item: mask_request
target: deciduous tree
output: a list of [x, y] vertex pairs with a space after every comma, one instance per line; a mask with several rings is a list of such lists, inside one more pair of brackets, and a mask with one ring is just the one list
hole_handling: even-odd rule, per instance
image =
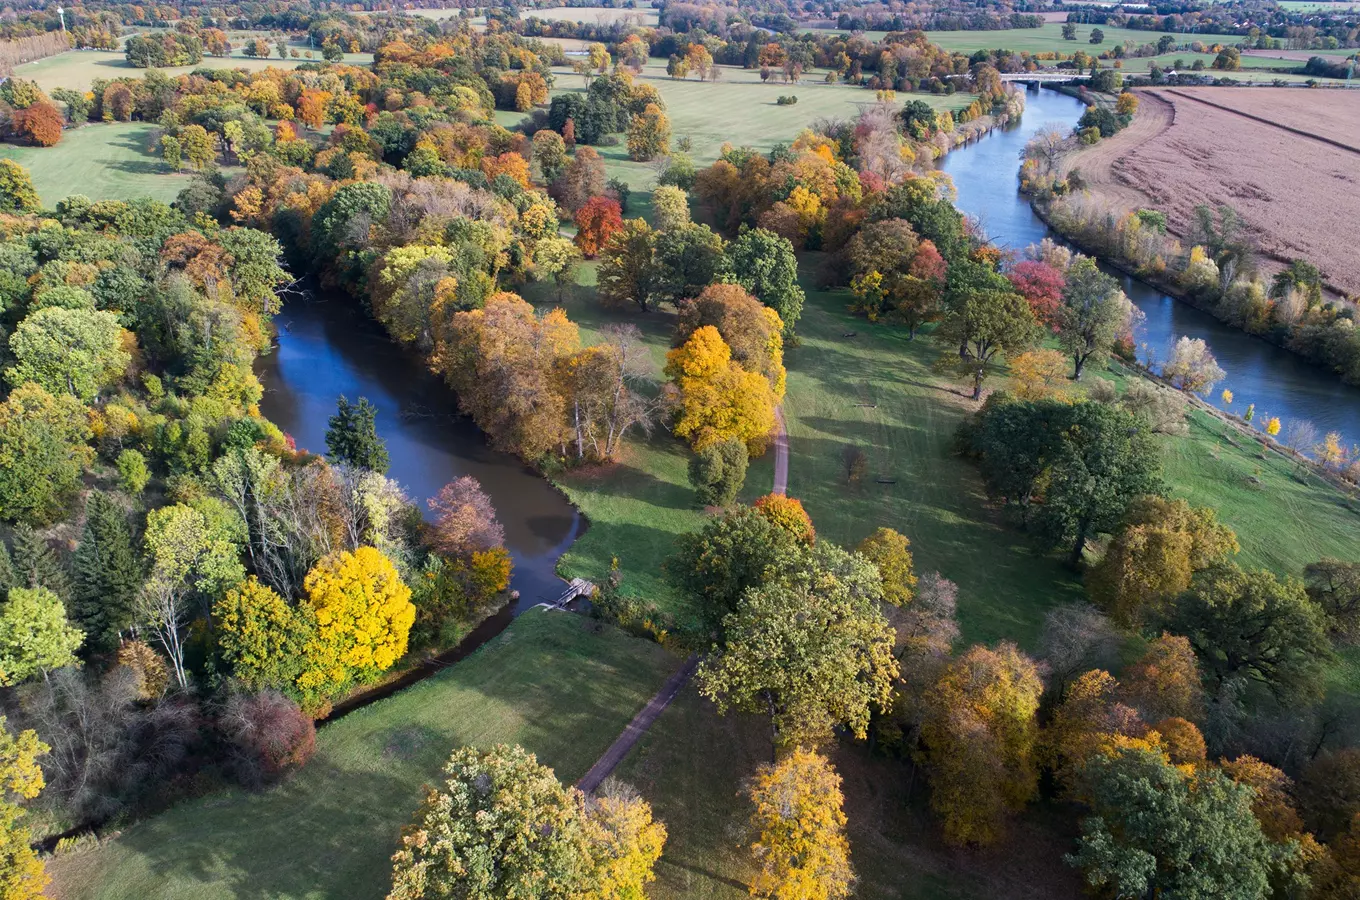
[[1307, 596], [1301, 583], [1293, 579], [1280, 580], [1268, 570], [1245, 571], [1233, 564], [1222, 564], [1199, 573], [1168, 616], [1168, 629], [1188, 637], [1208, 675], [1218, 684], [1237, 676], [1260, 682], [1282, 699], [1317, 696], [1325, 663], [1332, 657], [1322, 612]]
[[430, 528], [430, 543], [438, 552], [451, 557], [468, 557], [475, 552], [490, 550], [504, 545], [504, 530], [498, 520], [491, 500], [474, 476], [462, 476], [445, 485], [428, 503], [436, 518]]
[[851, 866], [840, 777], [827, 759], [821, 755], [798, 747], [774, 765], [762, 765], [748, 789], [752, 807], [750, 826], [756, 837], [751, 847], [758, 869], [750, 887], [751, 896], [776, 900], [836, 900], [850, 896], [856, 880]]
[[1100, 271], [1094, 260], [1082, 256], [1067, 269], [1056, 319], [1059, 341], [1065, 351], [1072, 357], [1074, 365], [1073, 380], [1079, 380], [1086, 365], [1102, 363], [1107, 359], [1118, 337], [1129, 329], [1134, 308], [1113, 277]]
[[393, 886], [387, 900], [566, 900], [577, 897], [591, 868], [590, 843], [580, 821], [579, 802], [573, 789], [564, 789], [553, 773], [522, 748], [497, 745], [484, 752], [471, 747], [455, 750], [444, 768], [442, 784], [429, 788], [412, 824], [403, 830], [400, 847], [393, 857]]
[[42, 147], [55, 146], [62, 138], [63, 115], [50, 103], [41, 101], [19, 110], [15, 111], [12, 124], [16, 132], [27, 137], [34, 145]]
[[1213, 508], [1194, 508], [1184, 501], [1144, 495], [1132, 502], [1105, 554], [1088, 576], [1088, 589], [1094, 601], [1125, 626], [1133, 627], [1161, 615], [1173, 599], [1189, 587], [1194, 573], [1227, 560], [1239, 550], [1236, 536], [1228, 527], [1218, 522]]
[[1033, 797], [1037, 789], [1036, 746], [1038, 731], [1035, 718], [1043, 688], [1036, 665], [1012, 644], [1003, 642], [994, 649], [976, 645], [947, 666], [939, 680], [926, 692], [922, 759], [930, 773], [931, 807], [943, 821], [945, 839], [954, 845], [988, 845], [999, 839], [1007, 821]]
[[10, 384], [16, 386], [32, 381], [53, 394], [67, 392], [87, 402], [93, 400], [101, 390], [123, 374], [132, 359], [124, 343], [125, 334], [114, 314], [106, 311], [44, 307], [30, 314], [18, 326], [8, 342], [15, 362], [5, 373]]
[[1289, 854], [1266, 840], [1252, 812], [1253, 790], [1235, 783], [1215, 768], [1202, 768], [1189, 775], [1173, 765], [1159, 749], [1125, 749], [1111, 756], [1095, 755], [1089, 762], [1084, 776], [1091, 785], [1091, 815], [1083, 821], [1077, 852], [1068, 857], [1069, 863], [1083, 869], [1089, 886], [1108, 890], [1112, 896], [1134, 900], [1148, 896], [1172, 896], [1189, 900], [1250, 900], [1268, 895], [1269, 871]]
[[1177, 717], [1193, 721], [1200, 720], [1204, 713], [1204, 694], [1199, 666], [1190, 641], [1183, 636], [1164, 633], [1149, 643], [1144, 655], [1125, 669], [1121, 686], [1121, 696], [1126, 703], [1138, 710], [1146, 721], [1159, 721], [1166, 718]]
[[705, 326], [696, 330], [682, 346], [668, 353], [665, 374], [673, 381], [678, 394], [679, 413], [673, 428], [675, 434], [690, 441], [695, 451], [734, 438], [743, 441], [754, 456], [763, 453], [774, 426], [775, 397], [768, 380], [760, 374], [747, 371], [732, 361], [731, 351], [715, 327]]
[[34, 730], [25, 730], [16, 734], [11, 732], [4, 717], [0, 716], [0, 896], [8, 900], [41, 900], [50, 878], [31, 846], [32, 836], [29, 829], [21, 820], [24, 812], [19, 802], [36, 798], [46, 783], [37, 759], [50, 752], [50, 747], [41, 741]]
[[588, 258], [593, 258], [603, 249], [611, 236], [623, 226], [619, 204], [614, 200], [601, 196], [593, 196], [575, 213], [574, 222], [578, 230], [575, 239], [576, 244]]
[[863, 559], [825, 542], [798, 550], [777, 565], [775, 579], [746, 590], [723, 622], [724, 646], [701, 664], [698, 675], [701, 692], [717, 702], [720, 712], [731, 709], [768, 714], [778, 744], [813, 746], [830, 738], [834, 726], [843, 725], [860, 738], [866, 735], [872, 710], [887, 711], [898, 666], [892, 652], [894, 636], [877, 604], [882, 592], [877, 571]]
[[936, 338], [950, 347], [959, 349], [957, 368], [971, 380], [974, 400], [981, 399], [982, 386], [991, 366], [1002, 354], [1016, 354], [1030, 347], [1038, 338], [1039, 329], [1033, 314], [1023, 297], [1010, 292], [993, 290], [968, 291], [949, 303], [945, 317], [935, 333]]
[[1353, 644], [1360, 640], [1360, 563], [1350, 563], [1330, 558], [1324, 558], [1318, 562], [1307, 565], [1304, 570], [1304, 579], [1308, 595], [1322, 610], [1327, 618], [1329, 631], [1334, 640], [1347, 644]]
[[619, 306], [637, 305], [642, 312], [647, 312], [653, 303], [656, 290], [656, 268], [654, 256], [657, 233], [641, 218], [624, 221], [620, 228], [612, 233], [601, 252], [598, 273], [598, 295], [604, 303]]
[[94, 457], [87, 443], [91, 434], [86, 408], [77, 398], [63, 392], [54, 397], [37, 384], [27, 383], [15, 388], [0, 406], [0, 517], [44, 525], [62, 515], [68, 497], [78, 489], [85, 465]]
[[763, 303], [775, 310], [783, 324], [785, 336], [793, 336], [806, 296], [798, 283], [797, 259], [792, 244], [788, 239], [762, 228], [745, 231], [727, 249], [733, 275], [738, 283]]
[[904, 607], [912, 602], [918, 580], [915, 574], [909, 538], [890, 528], [880, 527], [865, 538], [856, 548], [857, 552], [873, 562], [878, 569], [882, 580], [883, 598], [886, 602], [898, 607]]
[[[213, 608], [213, 621], [218, 634], [218, 649], [233, 675], [250, 691], [272, 688], [290, 693], [297, 693], [296, 681], [302, 671], [304, 647], [314, 638], [317, 625], [311, 607], [305, 604], [295, 607], [271, 588], [252, 576], [226, 592]], [[319, 702], [308, 697], [310, 707]]]
[[744, 483], [748, 466], [749, 456], [745, 444], [735, 438], [706, 447], [692, 456], [688, 466], [689, 481], [694, 488], [699, 505], [725, 507], [734, 503]]
[[1182, 336], [1176, 343], [1170, 359], [1163, 368], [1162, 376], [1181, 390], [1191, 393], [1204, 392], [1226, 375], [1217, 364], [1216, 360], [1203, 340]]
[[305, 578], [306, 601], [316, 618], [317, 627], [304, 647], [305, 667], [297, 682], [302, 690], [333, 694], [355, 682], [373, 679], [389, 668], [406, 653], [408, 636], [416, 614], [410, 601], [411, 591], [403, 582], [391, 560], [373, 547], [360, 547], [354, 551], [337, 552], [322, 559]]
[[581, 900], [639, 900], [645, 896], [645, 885], [656, 879], [652, 868], [661, 856], [667, 833], [664, 824], [653, 819], [651, 806], [629, 787], [607, 778], [593, 796], [585, 799], [583, 823], [592, 867], [582, 886]]
[[39, 588], [14, 588], [9, 591], [7, 600], [0, 607], [0, 684], [11, 686], [56, 669], [76, 663], [75, 652], [84, 641], [84, 634], [67, 620], [64, 605], [58, 596], [47, 589]]

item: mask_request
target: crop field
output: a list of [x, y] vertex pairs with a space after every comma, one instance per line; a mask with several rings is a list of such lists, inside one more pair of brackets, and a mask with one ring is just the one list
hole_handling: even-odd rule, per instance
[[1144, 99], [1134, 126], [1112, 138], [1071, 155], [1065, 165], [1079, 168], [1095, 194], [1122, 210], [1145, 206], [1167, 212], [1173, 232], [1185, 235], [1196, 205], [1228, 203], [1241, 214], [1264, 255], [1282, 264], [1295, 257], [1313, 260], [1337, 289], [1352, 294], [1360, 291], [1360, 283], [1347, 242], [1336, 237], [1349, 233], [1360, 212], [1360, 192], [1356, 188], [1360, 164], [1360, 93], [1335, 90], [1200, 88], [1174, 88], [1140, 92]]
[[531, 610], [469, 659], [388, 699], [357, 711], [318, 732], [316, 756], [296, 777], [261, 794], [228, 789], [188, 802], [132, 827], [101, 849], [59, 858], [51, 864], [56, 897], [139, 900], [243, 900], [262, 897], [316, 900], [383, 897], [389, 885], [389, 859], [400, 831], [420, 801], [421, 786], [434, 780], [453, 747], [521, 743], [569, 783], [582, 776], [679, 662], [660, 648], [605, 627], [598, 635], [590, 621], [566, 614]]
[[[60, 54], [16, 67], [13, 76], [33, 80], [47, 92], [60, 87], [87, 91], [94, 79], [109, 79], [128, 76], [139, 77], [147, 71], [129, 65], [122, 51], [72, 50]], [[269, 67], [291, 69], [304, 62], [320, 62], [320, 51], [314, 51], [315, 59], [296, 58], [281, 59], [277, 58], [259, 59], [244, 56], [238, 46], [230, 58], [205, 56], [201, 63], [192, 66], [170, 67], [159, 70], [172, 75], [184, 74], [199, 69], [243, 68], [252, 71], [259, 71]], [[372, 53], [345, 54], [346, 61], [358, 65], [372, 63]], [[307, 48], [305, 42], [289, 45], [303, 53]]]
[[14, 160], [29, 170], [44, 205], [49, 207], [70, 194], [84, 194], [92, 199], [129, 199], [149, 197], [170, 203], [189, 182], [190, 175], [172, 173], [150, 146], [157, 127], [153, 122], [92, 124], [65, 131], [59, 144], [45, 148], [0, 144], [0, 157]]
[[542, 20], [553, 21], [577, 22], [589, 24], [611, 25], [617, 23], [624, 23], [655, 27], [659, 21], [659, 11], [649, 8], [627, 9], [626, 8], [584, 7], [556, 7], [540, 9], [521, 9], [521, 18], [535, 17]]
[[[1138, 30], [1119, 27], [1082, 24], [1076, 26], [1077, 40], [1063, 40], [1061, 22], [1049, 22], [1039, 28], [1026, 28], [985, 31], [977, 30], [955, 31], [928, 31], [927, 39], [946, 50], [968, 53], [982, 49], [1006, 49], [1018, 52], [1058, 52], [1070, 55], [1080, 50], [1097, 55], [1129, 40], [1139, 45], [1156, 42], [1165, 32]], [[1189, 44], [1195, 41], [1211, 44], [1219, 42], [1233, 44], [1242, 39], [1228, 35], [1171, 33], [1180, 44]], [[1097, 45], [1089, 44], [1089, 35], [1094, 28], [1099, 28], [1104, 34], [1103, 42]]]

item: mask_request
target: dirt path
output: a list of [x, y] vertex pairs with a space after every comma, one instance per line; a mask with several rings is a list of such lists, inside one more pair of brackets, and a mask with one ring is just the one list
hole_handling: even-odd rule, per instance
[[788, 434], [781, 406], [775, 410], [777, 429], [774, 446], [775, 450], [774, 474], [772, 494], [784, 495], [787, 491], [789, 460]]
[[1096, 194], [1127, 211], [1159, 202], [1159, 197], [1121, 176], [1122, 164], [1130, 153], [1140, 146], [1158, 137], [1172, 126], [1175, 120], [1175, 106], [1155, 94], [1140, 91], [1141, 105], [1130, 126], [1112, 137], [1068, 155], [1062, 160], [1060, 172], [1064, 177], [1077, 168], [1083, 181]]
[[626, 728], [578, 783], [577, 788], [590, 795], [609, 776], [693, 676], [699, 661], [698, 655], [691, 655], [677, 671], [670, 676], [657, 693], [635, 716]]

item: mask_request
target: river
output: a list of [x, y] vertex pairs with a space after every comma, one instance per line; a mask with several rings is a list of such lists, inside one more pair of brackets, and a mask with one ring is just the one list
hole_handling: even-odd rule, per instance
[[557, 560], [583, 530], [586, 523], [561, 493], [511, 455], [490, 450], [481, 431], [467, 418], [458, 415], [454, 394], [419, 362], [418, 356], [395, 345], [356, 302], [341, 294], [319, 291], [289, 301], [275, 321], [279, 334], [275, 350], [261, 360], [258, 373], [265, 387], [261, 413], [294, 438], [297, 447], [324, 454], [325, 432], [339, 396], [365, 397], [377, 407], [377, 429], [389, 449], [391, 475], [423, 509], [444, 484], [464, 474], [476, 477], [494, 502], [514, 563], [511, 589], [520, 591], [520, 599], [508, 612], [513, 615], [545, 599], [556, 600], [566, 586], [553, 574]]
[[[1181, 335], [1204, 339], [1227, 374], [1206, 399], [1222, 408], [1221, 392], [1226, 388], [1234, 394], [1233, 412], [1241, 414], [1249, 403], [1255, 403], [1258, 425], [1265, 415], [1278, 416], [1285, 426], [1297, 419], [1311, 421], [1320, 432], [1339, 431], [1349, 445], [1360, 444], [1360, 390], [1342, 384], [1334, 374], [1309, 364], [1296, 355], [1226, 325], [1210, 315], [1130, 277], [1112, 271], [1122, 281], [1125, 292], [1147, 318], [1135, 336], [1140, 358], [1166, 361], [1175, 342]], [[1061, 240], [1036, 215], [1018, 189], [1019, 156], [1030, 137], [1044, 125], [1053, 122], [1069, 130], [1085, 109], [1077, 99], [1050, 90], [1028, 91], [1026, 111], [1019, 124], [995, 131], [970, 145], [947, 154], [940, 167], [955, 180], [960, 210], [979, 219], [986, 234], [999, 245], [1020, 250], [1047, 237]]]

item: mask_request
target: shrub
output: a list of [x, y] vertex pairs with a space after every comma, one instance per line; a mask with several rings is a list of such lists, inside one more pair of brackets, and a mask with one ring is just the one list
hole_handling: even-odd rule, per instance
[[793, 95], [781, 95], [776, 99], [776, 104], [780, 106], [789, 106], [794, 105], [798, 102], [798, 98]]
[[218, 724], [235, 749], [235, 767], [237, 776], [245, 786], [259, 787], [277, 780], [300, 768], [309, 761], [315, 750], [315, 726], [313, 721], [292, 701], [276, 691], [266, 690], [253, 694], [236, 694], [229, 699]]

